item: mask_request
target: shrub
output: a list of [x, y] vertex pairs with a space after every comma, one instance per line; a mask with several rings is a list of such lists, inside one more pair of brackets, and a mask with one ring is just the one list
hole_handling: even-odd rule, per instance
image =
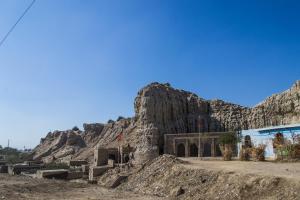
[[266, 145], [262, 144], [257, 145], [259, 146], [253, 147], [251, 149], [251, 156], [254, 161], [265, 161], [265, 155], [264, 157]]
[[79, 131], [80, 129], [76, 126], [75, 125], [72, 129], [72, 131]]
[[119, 116], [117, 119], [117, 121], [121, 121], [119, 120], [125, 119], [123, 116]]
[[[299, 159], [300, 157], [300, 137], [298, 134], [292, 135], [292, 141], [288, 140], [287, 139], [282, 136], [284, 135], [277, 133], [279, 134], [276, 134], [274, 139], [273, 140], [273, 146], [276, 150], [276, 154], [277, 160], [292, 159]], [[280, 136], [279, 138], [278, 140], [278, 135]]]
[[114, 123], [114, 121], [110, 119], [109, 119], [107, 123]]
[[235, 133], [225, 133], [221, 135], [219, 139], [220, 144], [223, 145], [228, 144], [235, 145], [239, 142], [241, 141], [241, 136], [239, 134]]
[[244, 146], [244, 144], [241, 148], [239, 158], [241, 161], [249, 161], [250, 159], [251, 152], [251, 148], [247, 147]]
[[235, 133], [225, 133], [221, 135], [219, 139], [221, 152], [222, 152], [223, 158], [226, 161], [228, 161], [232, 159], [233, 151], [234, 148], [237, 143], [240, 142], [240, 135]]

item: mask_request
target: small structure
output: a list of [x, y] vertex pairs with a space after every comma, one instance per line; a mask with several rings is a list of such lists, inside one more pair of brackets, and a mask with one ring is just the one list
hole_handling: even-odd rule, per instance
[[219, 145], [219, 136], [227, 132], [209, 132], [207, 133], [186, 133], [172, 134], [168, 134], [164, 135], [164, 153], [174, 155], [178, 157], [221, 157], [222, 155]]
[[94, 151], [94, 166], [100, 166], [107, 165], [108, 161], [108, 150], [106, 148], [96, 147]]
[[8, 173], [11, 175], [17, 175], [22, 173], [20, 172], [25, 172], [34, 173], [38, 170], [42, 168], [44, 166], [37, 164], [33, 165], [33, 164], [31, 165], [22, 163], [22, 164], [9, 165], [8, 168]]
[[[116, 164], [120, 165], [123, 163], [128, 163], [130, 158], [129, 159], [129, 155], [133, 150], [133, 148], [128, 145], [126, 146], [121, 146], [118, 148], [105, 148], [97, 146], [94, 151], [94, 162], [92, 166], [91, 165], [88, 171], [89, 171], [89, 181], [93, 181], [95, 177], [100, 176], [106, 172], [107, 170], [113, 168]], [[85, 173], [88, 170], [84, 169]]]
[[0, 173], [8, 173], [8, 166], [6, 161], [0, 161]]
[[67, 179], [68, 175], [68, 170], [64, 169], [57, 169], [55, 170], [38, 170], [36, 174], [37, 176], [37, 178], [44, 178], [53, 179], [51, 178], [60, 179]]
[[266, 145], [265, 154], [265, 158], [268, 159], [272, 159], [270, 160], [276, 159], [276, 146], [274, 146], [274, 139], [277, 137], [281, 137], [290, 142], [290, 143], [294, 143], [295, 141], [296, 136], [300, 136], [300, 124], [293, 124], [291, 125], [286, 125], [276, 126], [258, 129], [245, 130], [241, 131], [241, 133], [242, 139], [241, 144], [238, 145], [238, 152], [240, 153], [242, 144], [243, 145], [249, 146], [251, 147], [252, 145], [256, 146], [261, 144]]

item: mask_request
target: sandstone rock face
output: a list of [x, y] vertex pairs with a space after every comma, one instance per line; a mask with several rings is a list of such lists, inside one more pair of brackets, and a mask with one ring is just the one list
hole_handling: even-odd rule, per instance
[[84, 132], [82, 136], [86, 143], [92, 143], [99, 137], [101, 133], [104, 128], [104, 124], [99, 123], [89, 124], [85, 123], [84, 125], [83, 123]]
[[209, 102], [210, 106], [210, 111], [209, 116], [210, 126], [209, 130], [210, 132], [215, 131], [219, 132], [228, 131], [234, 131], [248, 129], [248, 123], [247, 118], [252, 109], [249, 108], [240, 106], [235, 104], [227, 103], [223, 101], [219, 100], [213, 100]]
[[165, 84], [153, 83], [143, 88], [138, 94], [135, 101], [135, 109], [140, 141], [136, 152], [140, 158], [146, 160], [156, 156], [163, 151], [163, 138], [164, 134], [186, 133], [197, 132], [212, 132], [233, 131], [284, 124], [290, 124], [300, 122], [300, 81], [297, 81], [292, 88], [280, 94], [273, 95], [258, 105], [253, 108], [249, 108], [225, 102], [221, 100], [205, 100], [192, 93], [172, 88], [169, 84]]
[[35, 148], [33, 155], [33, 159], [37, 160], [41, 159], [45, 162], [50, 162], [63, 159], [68, 156], [72, 155], [80, 149], [86, 146], [85, 142], [84, 141], [81, 136], [81, 131], [76, 131], [69, 130], [65, 131], [54, 131], [53, 133], [49, 132], [45, 138], [41, 139], [41, 143]]
[[221, 100], [205, 100], [192, 93], [172, 88], [169, 84], [152, 83], [143, 88], [139, 91], [134, 103], [135, 113], [134, 117], [111, 122], [107, 124], [84, 124], [84, 131], [58, 131], [48, 134], [46, 138], [42, 139], [40, 145], [35, 148], [34, 155], [35, 158], [42, 158], [52, 156], [61, 156], [65, 158], [91, 159], [93, 153], [93, 148], [97, 145], [109, 147], [115, 147], [122, 144], [115, 139], [121, 132], [123, 136], [122, 146], [128, 144], [136, 148], [135, 156], [137, 161], [141, 163], [152, 158], [156, 157], [163, 152], [164, 140], [164, 135], [167, 134], [201, 132], [216, 132], [240, 130], [244, 129], [255, 128], [284, 124], [290, 124], [300, 122], [300, 81], [297, 81], [292, 88], [280, 94], [273, 95], [253, 108], [249, 108], [230, 103], [225, 102]]
[[289, 124], [300, 123], [300, 81], [297, 81], [291, 88], [287, 90], [282, 93], [273, 95], [253, 108], [252, 107], [251, 112], [248, 118], [249, 128], [258, 128], [270, 126]]
[[[216, 131], [238, 130], [247, 127], [247, 114], [251, 109], [217, 100], [213, 101], [205, 100], [192, 93], [172, 88], [169, 84], [152, 83], [141, 90], [135, 100], [135, 108], [138, 130], [142, 133], [141, 141], [146, 141], [139, 143], [138, 149], [138, 156], [143, 155], [145, 160], [149, 159], [154, 155], [156, 156], [163, 151], [164, 134], [188, 133]], [[149, 153], [149, 157], [145, 156]]]

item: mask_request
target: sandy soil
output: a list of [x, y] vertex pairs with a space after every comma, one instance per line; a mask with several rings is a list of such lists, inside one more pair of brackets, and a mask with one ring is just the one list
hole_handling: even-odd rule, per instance
[[10, 176], [6, 174], [0, 174], [0, 199], [9, 200], [29, 199], [40, 200], [59, 200], [63, 199], [82, 200], [111, 200], [153, 200], [160, 199], [162, 198], [141, 195], [128, 192], [122, 192], [115, 190], [109, 190], [99, 186], [100, 185], [94, 185], [82, 183], [67, 182], [67, 181], [33, 179], [29, 177], [19, 176]]
[[226, 162], [222, 161], [206, 161], [200, 160], [196, 158], [179, 158], [186, 162], [187, 160], [187, 164], [183, 164], [184, 167], [192, 169], [204, 169], [216, 171], [223, 171], [239, 173], [244, 174], [252, 174], [268, 176], [274, 176], [287, 178], [297, 180], [295, 181], [300, 181], [300, 163], [285, 163], [265, 162], [261, 162], [229, 161]]
[[[231, 161], [230, 162], [218, 161], [205, 161], [194, 158], [180, 158], [186, 162], [176, 161], [171, 157], [165, 156], [158, 159], [148, 166], [136, 174], [130, 176], [129, 181], [125, 183], [119, 189], [107, 189], [98, 185], [57, 180], [37, 179], [21, 176], [10, 176], [6, 174], [0, 174], [0, 200], [5, 199], [18, 200], [22, 199], [51, 200], [69, 199], [76, 200], [96, 199], [103, 200], [137, 200], [141, 199], [146, 200], [157, 200], [168, 199], [167, 197], [173, 189], [182, 186], [186, 192], [178, 199], [231, 199], [250, 199], [255, 196], [261, 199], [300, 199], [299, 193], [300, 183], [300, 163], [249, 162]], [[153, 195], [158, 196], [148, 196], [144, 194]]]

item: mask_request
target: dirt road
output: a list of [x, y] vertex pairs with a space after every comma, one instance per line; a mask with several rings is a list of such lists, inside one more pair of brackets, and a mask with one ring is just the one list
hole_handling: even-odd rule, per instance
[[181, 165], [187, 168], [194, 169], [204, 169], [216, 171], [226, 171], [244, 174], [252, 174], [268, 176], [275, 176], [293, 179], [300, 182], [300, 163], [282, 163], [266, 162], [262, 162], [228, 161], [204, 161], [197, 158], [181, 158], [182, 160], [188, 163]]

